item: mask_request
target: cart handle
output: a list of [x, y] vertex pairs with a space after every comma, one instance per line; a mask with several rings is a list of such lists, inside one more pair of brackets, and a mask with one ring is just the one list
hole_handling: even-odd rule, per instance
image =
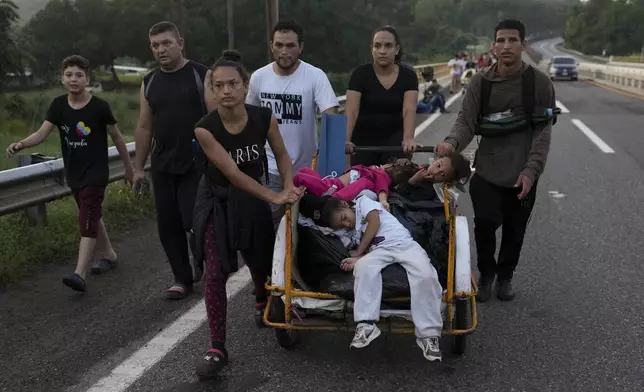
[[[353, 151], [356, 152], [402, 152], [404, 147], [400, 146], [354, 146]], [[435, 148], [434, 146], [418, 146], [414, 152], [421, 153], [433, 153]], [[345, 153], [349, 154], [349, 147], [345, 148]]]

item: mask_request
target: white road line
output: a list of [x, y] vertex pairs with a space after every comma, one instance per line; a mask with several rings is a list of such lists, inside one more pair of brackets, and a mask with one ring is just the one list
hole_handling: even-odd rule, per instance
[[[441, 114], [440, 112], [435, 112], [424, 121], [415, 128], [414, 136], [417, 137], [429, 127]], [[462, 96], [462, 93], [457, 93], [448, 99], [445, 104], [445, 108], [447, 108], [453, 104], [456, 100]]]
[[[204, 300], [201, 300], [178, 319], [160, 332], [151, 340], [111, 371], [109, 375], [100, 380], [90, 388], [87, 392], [123, 392], [147, 371], [207, 320], [207, 315]], [[230, 299], [243, 289], [250, 280], [250, 273], [247, 266], [243, 266], [237, 273], [231, 275], [227, 283], [227, 298]], [[204, 342], [208, 342], [208, 337], [204, 335]]]
[[579, 119], [571, 119], [572, 123], [593, 142], [602, 152], [607, 153], [615, 153], [615, 151], [609, 146], [607, 144]]
[[557, 100], [556, 102], [556, 106], [560, 109], [562, 114], [569, 113], [571, 112], [561, 103], [561, 102]]

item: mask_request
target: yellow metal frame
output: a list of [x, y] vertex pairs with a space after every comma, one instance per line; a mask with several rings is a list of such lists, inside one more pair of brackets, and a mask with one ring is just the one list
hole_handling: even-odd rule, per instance
[[[292, 322], [292, 298], [297, 297], [323, 299], [346, 300], [341, 297], [332, 294], [297, 290], [293, 288], [292, 269], [292, 254], [293, 247], [292, 232], [293, 228], [291, 207], [287, 206], [286, 210], [285, 257], [284, 272], [285, 286], [272, 286], [269, 278], [265, 286], [269, 293], [267, 305], [264, 312], [263, 322], [273, 328], [291, 330], [313, 330], [330, 331], [347, 330], [352, 328], [348, 323], [340, 324], [329, 320], [328, 324], [320, 323], [318, 318], [314, 324], [307, 325], [306, 321]], [[454, 292], [456, 243], [455, 234], [456, 206], [451, 200], [447, 184], [443, 188], [444, 198], [444, 208], [446, 219], [449, 223], [448, 266], [446, 295], [442, 295], [442, 300], [447, 303], [447, 329], [442, 330], [442, 334], [455, 335], [466, 335], [474, 332], [478, 323], [475, 296], [478, 290], [474, 278], [471, 278], [471, 292]], [[466, 329], [453, 329], [454, 300], [468, 300], [470, 305], [471, 325]], [[276, 323], [269, 320], [270, 311], [273, 300], [280, 300], [281, 293], [285, 295], [284, 308], [284, 323]], [[390, 322], [388, 330], [393, 333], [404, 334], [411, 334], [416, 332], [411, 322], [405, 321], [406, 326], [393, 326]], [[408, 301], [408, 298], [396, 298], [388, 301]], [[317, 153], [313, 161], [313, 168], [317, 167]], [[379, 324], [383, 323], [382, 319]]]

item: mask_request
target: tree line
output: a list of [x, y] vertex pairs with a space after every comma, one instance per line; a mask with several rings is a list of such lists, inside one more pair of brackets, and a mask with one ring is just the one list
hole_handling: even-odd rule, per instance
[[570, 16], [565, 26], [564, 37], [567, 47], [591, 55], [611, 55], [622, 56], [640, 52], [644, 47], [644, 0], [589, 0], [584, 3], [578, 3], [571, 7]]
[[[87, 57], [94, 67], [111, 65], [126, 57], [134, 65], [148, 65], [152, 60], [147, 34], [150, 26], [161, 20], [171, 20], [179, 26], [186, 41], [187, 57], [210, 65], [227, 46], [226, 0], [51, 0], [27, 21], [18, 22], [18, 7], [10, 0], [0, 0], [0, 75], [19, 73], [28, 67], [36, 75], [57, 74], [61, 59], [73, 52]], [[567, 17], [567, 2], [558, 0], [311, 0], [279, 0], [280, 18], [293, 18], [305, 27], [304, 59], [331, 73], [345, 73], [356, 65], [370, 59], [369, 45], [372, 32], [382, 24], [392, 24], [402, 36], [407, 62], [446, 60], [455, 52], [478, 43], [481, 37], [492, 39], [495, 24], [502, 18], [513, 17], [522, 20], [530, 33], [560, 29]], [[242, 53], [248, 69], [256, 69], [267, 62], [267, 44], [264, 0], [234, 0], [234, 16], [235, 48]]]

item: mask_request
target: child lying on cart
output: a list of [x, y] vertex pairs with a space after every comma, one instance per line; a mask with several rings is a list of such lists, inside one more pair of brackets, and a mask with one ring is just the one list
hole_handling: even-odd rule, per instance
[[308, 193], [318, 196], [330, 196], [347, 201], [353, 201], [365, 188], [377, 194], [381, 204], [385, 209], [389, 210], [388, 200], [389, 188], [401, 184], [409, 182], [412, 178], [419, 181], [446, 182], [461, 178], [470, 175], [469, 162], [460, 154], [454, 152], [446, 156], [438, 158], [430, 165], [417, 165], [405, 158], [399, 159], [394, 162], [378, 166], [366, 166], [358, 165], [354, 166], [339, 177], [323, 177], [314, 170], [307, 168], [300, 169], [293, 179], [296, 187], [305, 186]]
[[322, 220], [333, 229], [355, 229], [361, 237], [359, 248], [349, 253], [353, 256], [342, 261], [341, 268], [346, 271], [354, 271], [354, 319], [357, 324], [355, 335], [350, 345], [353, 348], [362, 348], [368, 345], [382, 333], [376, 324], [379, 319], [382, 291], [382, 283], [381, 270], [392, 263], [399, 263], [406, 269], [410, 287], [411, 301], [411, 312], [416, 331], [417, 343], [422, 350], [424, 357], [430, 361], [441, 361], [441, 354], [439, 344], [442, 327], [441, 306], [442, 289], [436, 271], [432, 265], [426, 252], [412, 237], [409, 231], [379, 203], [364, 195], [355, 200], [355, 206], [351, 207], [347, 202], [338, 198], [329, 198], [325, 201], [321, 216]]

